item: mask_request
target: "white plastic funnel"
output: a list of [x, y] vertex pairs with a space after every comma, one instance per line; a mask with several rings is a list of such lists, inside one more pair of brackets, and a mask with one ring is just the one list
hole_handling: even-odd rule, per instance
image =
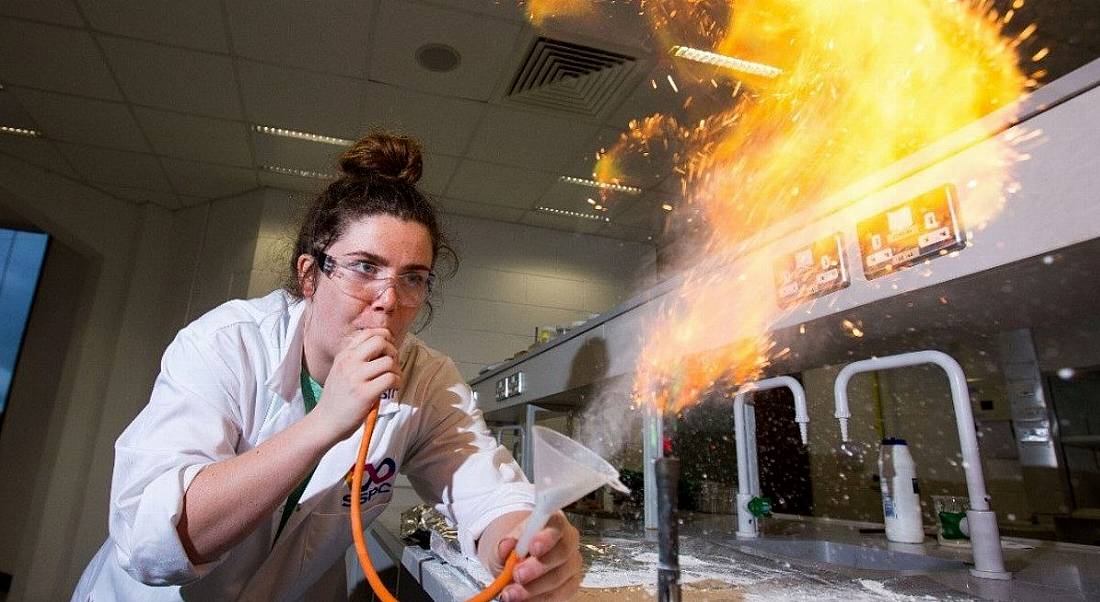
[[553, 513], [604, 485], [608, 485], [622, 493], [629, 494], [630, 490], [620, 482], [618, 471], [594, 452], [574, 440], [548, 428], [536, 426], [532, 430], [532, 442], [533, 478], [536, 494], [535, 507], [516, 546], [516, 555], [521, 558], [526, 557], [531, 538], [544, 527], [549, 518]]

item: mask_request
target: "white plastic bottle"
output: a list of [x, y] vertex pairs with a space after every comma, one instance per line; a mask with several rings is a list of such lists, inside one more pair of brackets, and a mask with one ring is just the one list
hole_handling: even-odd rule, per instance
[[882, 440], [880, 450], [878, 466], [881, 477], [881, 487], [886, 536], [889, 541], [904, 543], [921, 543], [924, 539], [919, 492], [915, 464], [904, 439], [887, 438]]

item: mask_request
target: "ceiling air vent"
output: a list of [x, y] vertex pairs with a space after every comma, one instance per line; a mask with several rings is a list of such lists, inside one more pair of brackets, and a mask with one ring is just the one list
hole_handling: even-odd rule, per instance
[[612, 102], [623, 89], [636, 63], [636, 58], [600, 49], [541, 37], [536, 40], [511, 85], [507, 97], [514, 102], [557, 110], [596, 116]]

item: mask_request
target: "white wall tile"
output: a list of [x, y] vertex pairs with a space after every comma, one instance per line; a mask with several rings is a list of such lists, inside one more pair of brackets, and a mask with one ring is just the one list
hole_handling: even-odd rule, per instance
[[281, 273], [285, 270], [289, 270], [289, 259], [293, 252], [294, 240], [287, 237], [271, 237], [262, 235], [257, 238], [255, 251], [252, 262], [255, 269]]
[[434, 323], [418, 336], [429, 345], [445, 353], [457, 362], [476, 364], [486, 364], [500, 361], [527, 347], [533, 340], [533, 336], [529, 337], [445, 327]]
[[628, 297], [632, 292], [628, 286], [603, 284], [596, 282], [586, 283], [583, 292], [583, 309], [589, 312], [600, 313], [616, 306]]
[[443, 283], [442, 290], [444, 297], [452, 295], [476, 299], [487, 299], [510, 303], [526, 303], [527, 276], [522, 272], [516, 272], [492, 269], [473, 265], [464, 265], [460, 263], [459, 272], [452, 280]]
[[456, 366], [465, 380], [468, 381], [476, 377], [481, 369], [482, 365], [477, 363], [455, 362]]
[[283, 273], [263, 270], [252, 270], [249, 275], [247, 290], [245, 297], [250, 298], [255, 298], [264, 296], [282, 286]]
[[256, 233], [262, 208], [262, 195], [254, 192], [233, 198], [215, 201], [211, 205], [203, 256], [210, 266], [220, 266], [221, 270], [229, 272], [253, 269], [256, 241]]
[[251, 274], [251, 269], [244, 271], [235, 271], [230, 274], [230, 281], [227, 299], [233, 299], [248, 298], [249, 294]]
[[584, 283], [579, 281], [528, 274], [527, 304], [576, 310], [584, 310]]

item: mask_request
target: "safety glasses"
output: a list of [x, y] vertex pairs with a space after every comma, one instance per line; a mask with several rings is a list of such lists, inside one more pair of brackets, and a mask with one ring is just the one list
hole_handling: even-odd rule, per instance
[[398, 305], [405, 307], [417, 307], [425, 301], [433, 288], [436, 278], [435, 274], [426, 270], [414, 270], [398, 274], [386, 274], [385, 270], [365, 259], [345, 256], [335, 257], [319, 251], [314, 256], [322, 272], [327, 276], [345, 293], [355, 298], [368, 302], [374, 302], [387, 288], [394, 287]]

